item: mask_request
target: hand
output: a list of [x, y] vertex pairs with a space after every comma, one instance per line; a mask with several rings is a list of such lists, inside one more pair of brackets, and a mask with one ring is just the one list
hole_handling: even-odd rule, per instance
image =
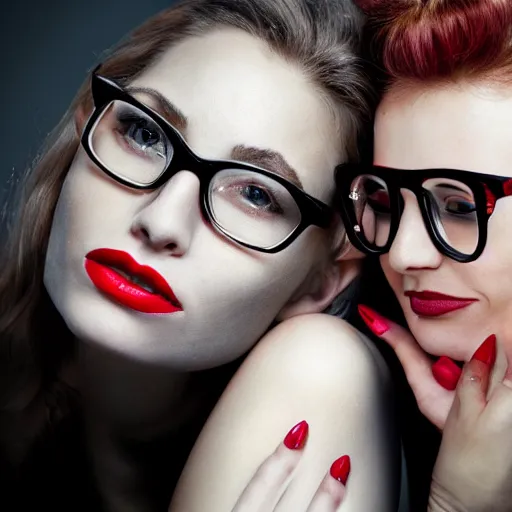
[[366, 306], [359, 305], [359, 313], [366, 324], [373, 333], [388, 343], [395, 352], [403, 368], [409, 384], [415, 396], [419, 408], [425, 417], [439, 429], [443, 430], [447, 418], [455, 397], [455, 389], [461, 372], [460, 368], [448, 358], [441, 358], [434, 364], [431, 358], [421, 347], [409, 331], [382, 316]]
[[[283, 441], [269, 457], [258, 468], [237, 502], [232, 512], [266, 512], [279, 510], [279, 500], [286, 490], [286, 486], [300, 461], [306, 441], [308, 432], [308, 425], [304, 420], [292, 428]], [[343, 456], [335, 461], [319, 486], [305, 512], [335, 512], [343, 500], [345, 492], [345, 486], [350, 470], [350, 460], [349, 456]]]
[[475, 353], [472, 358], [465, 366], [455, 393], [455, 398], [444, 428], [443, 437], [432, 479], [429, 507], [430, 512], [500, 512], [511, 511], [512, 504], [512, 368], [508, 369], [504, 378], [493, 389], [487, 401], [487, 395], [491, 370], [496, 358], [496, 337], [490, 336]]

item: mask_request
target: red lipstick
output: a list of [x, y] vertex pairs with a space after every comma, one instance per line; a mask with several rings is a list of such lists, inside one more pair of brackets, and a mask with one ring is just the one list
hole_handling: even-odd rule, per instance
[[420, 292], [410, 291], [406, 291], [405, 296], [409, 297], [412, 311], [419, 316], [430, 317], [434, 317], [443, 315], [453, 311], [467, 307], [478, 299], [454, 297], [431, 291], [424, 291]]
[[93, 284], [102, 292], [117, 302], [131, 309], [145, 313], [172, 313], [184, 310], [164, 277], [151, 267], [137, 263], [130, 254], [122, 251], [105, 248], [89, 251], [85, 258], [85, 269]]

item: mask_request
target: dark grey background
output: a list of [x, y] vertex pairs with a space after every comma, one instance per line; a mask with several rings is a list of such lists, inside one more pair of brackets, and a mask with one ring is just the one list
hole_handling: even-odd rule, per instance
[[36, 154], [45, 137], [57, 123], [66, 110], [89, 69], [98, 62], [102, 52], [114, 44], [128, 32], [150, 16], [175, 3], [171, 0], [35, 0], [11, 1], [3, 4], [0, 15], [0, 110], [2, 118], [0, 125], [0, 207], [4, 204], [10, 186], [8, 182], [12, 176], [22, 172]]

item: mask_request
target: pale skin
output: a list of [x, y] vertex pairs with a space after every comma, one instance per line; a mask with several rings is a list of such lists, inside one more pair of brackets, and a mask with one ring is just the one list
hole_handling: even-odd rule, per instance
[[396, 510], [399, 475], [399, 460], [397, 456], [397, 439], [392, 435], [393, 423], [391, 408], [389, 376], [378, 356], [360, 334], [341, 320], [323, 315], [313, 315], [289, 320], [278, 326], [259, 343], [228, 387], [201, 434], [187, 463], [170, 506], [170, 511], [230, 510], [257, 468], [293, 424], [305, 418], [310, 425], [310, 435], [303, 457], [290, 485], [275, 510], [305, 510], [332, 462], [343, 454], [349, 454], [352, 461], [349, 489], [339, 510]]
[[[198, 180], [190, 172], [178, 172], [160, 190], [141, 192], [121, 186], [99, 171], [80, 147], [65, 180], [54, 217], [46, 261], [44, 282], [53, 303], [79, 341], [80, 359], [65, 380], [79, 387], [86, 400], [87, 423], [95, 474], [110, 511], [150, 510], [140, 487], [140, 471], [116, 440], [121, 434], [137, 441], [185, 427], [195, 416], [207, 389], [195, 387], [198, 371], [222, 365], [247, 352], [265, 333], [274, 319], [285, 321], [280, 330], [270, 332], [241, 368], [203, 432], [184, 476], [195, 482], [180, 499], [202, 499], [203, 510], [224, 510], [235, 503], [251, 475], [294, 423], [307, 418], [313, 432], [297, 482], [286, 501], [305, 508], [332, 461], [347, 451], [353, 459], [354, 494], [347, 496], [346, 506], [359, 511], [365, 504], [394, 507], [398, 478], [388, 465], [398, 463], [388, 379], [379, 359], [356, 332], [339, 320], [321, 316], [294, 317], [323, 311], [358, 273], [360, 255], [348, 252], [332, 257], [332, 232], [312, 228], [305, 231], [288, 249], [272, 255], [254, 252], [227, 241], [202, 218], [198, 203]], [[187, 116], [187, 126], [179, 128], [191, 149], [208, 158], [233, 158], [234, 149], [240, 145], [276, 151], [294, 169], [304, 191], [327, 203], [334, 190], [333, 168], [346, 157], [340, 135], [342, 116], [297, 67], [270, 51], [262, 42], [239, 30], [220, 29], [199, 37], [190, 38], [169, 49], [131, 85], [156, 90]], [[142, 316], [100, 295], [83, 270], [84, 254], [100, 246], [129, 251], [142, 264], [152, 265], [168, 280], [185, 309], [176, 315]], [[215, 494], [197, 489], [209, 479], [190, 477], [208, 462], [216, 467], [212, 474], [219, 479]], [[76, 112], [76, 132], [80, 133], [90, 112]], [[242, 446], [249, 433], [248, 453], [233, 449], [234, 443]], [[138, 93], [138, 99], [155, 107], [148, 95]], [[375, 492], [367, 490], [369, 480]]]
[[[482, 358], [477, 354], [485, 345], [492, 353], [500, 352], [495, 338], [485, 341], [469, 362], [465, 364], [456, 389], [451, 395], [452, 403], [449, 413], [443, 420], [443, 439], [434, 469], [428, 505], [428, 512], [468, 512], [507, 511], [512, 497], [512, 466], [509, 455], [510, 451], [512, 416], [512, 373], [509, 369], [504, 378], [496, 379], [498, 363], [493, 364], [494, 356]], [[262, 462], [239, 498], [232, 512], [267, 512], [287, 494], [286, 484], [297, 475], [296, 469], [302, 458], [304, 450], [290, 450], [281, 442], [274, 452]], [[419, 363], [422, 355], [412, 353], [414, 341], [392, 324], [386, 340], [393, 342], [410, 380], [411, 372], [417, 371], [416, 385], [427, 387], [435, 385]], [[339, 509], [346, 496], [346, 487], [327, 474], [322, 480], [305, 512], [332, 512]], [[413, 389], [417, 395], [418, 386]], [[438, 396], [431, 399], [439, 401]]]
[[[232, 512], [256, 512], [268, 510], [274, 510], [287, 490], [287, 485], [293, 477], [302, 458], [304, 450], [289, 449], [282, 441], [271, 455], [262, 462], [238, 499]], [[308, 506], [306, 512], [331, 512], [338, 508], [346, 495], [346, 486], [329, 473], [324, 476]]]
[[[494, 356], [482, 356], [481, 349], [487, 347], [486, 351], [495, 354], [498, 348], [496, 338], [485, 341], [464, 367], [456, 389], [452, 394], [453, 402], [444, 424], [443, 439], [434, 469], [429, 499], [427, 508], [429, 512], [505, 512], [509, 510], [512, 496], [512, 465], [510, 459], [512, 412], [512, 389], [511, 370], [500, 380], [496, 380], [496, 371], [492, 376]], [[260, 466], [238, 500], [233, 512], [265, 512], [271, 510], [286, 491], [285, 483], [289, 481], [301, 460], [304, 450], [290, 450], [282, 442], [276, 449]], [[346, 487], [328, 474], [322, 480], [309, 505], [306, 512], [331, 512], [338, 509], [346, 496]], [[403, 352], [401, 356], [406, 370], [420, 370], [412, 367], [411, 358], [403, 358]], [[419, 381], [428, 382], [428, 378], [420, 373]], [[491, 392], [491, 380], [494, 385]]]

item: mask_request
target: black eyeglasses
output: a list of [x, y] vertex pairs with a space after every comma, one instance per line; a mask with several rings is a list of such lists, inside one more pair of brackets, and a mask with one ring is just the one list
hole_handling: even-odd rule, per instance
[[123, 185], [136, 189], [155, 189], [160, 187], [179, 171], [186, 170], [194, 173], [200, 181], [200, 204], [204, 217], [224, 236], [243, 246], [266, 253], [276, 253], [287, 247], [311, 224], [325, 229], [330, 225], [335, 211], [328, 205], [309, 195], [289, 181], [279, 175], [253, 165], [227, 160], [207, 160], [196, 155], [188, 146], [179, 132], [159, 114], [133, 97], [114, 81], [93, 73], [92, 78], [92, 92], [95, 109], [87, 123], [80, 141], [91, 160], [106, 174]]
[[406, 170], [356, 164], [342, 164], [336, 168], [336, 181], [341, 212], [350, 241], [359, 249], [368, 254], [382, 254], [388, 252], [397, 233], [404, 204], [400, 189], [410, 189], [416, 196], [425, 226], [433, 243], [441, 253], [459, 262], [471, 262], [480, 256], [486, 244], [488, 219], [492, 215], [497, 199], [512, 195], [512, 178], [490, 175], [461, 170], [435, 169]]

